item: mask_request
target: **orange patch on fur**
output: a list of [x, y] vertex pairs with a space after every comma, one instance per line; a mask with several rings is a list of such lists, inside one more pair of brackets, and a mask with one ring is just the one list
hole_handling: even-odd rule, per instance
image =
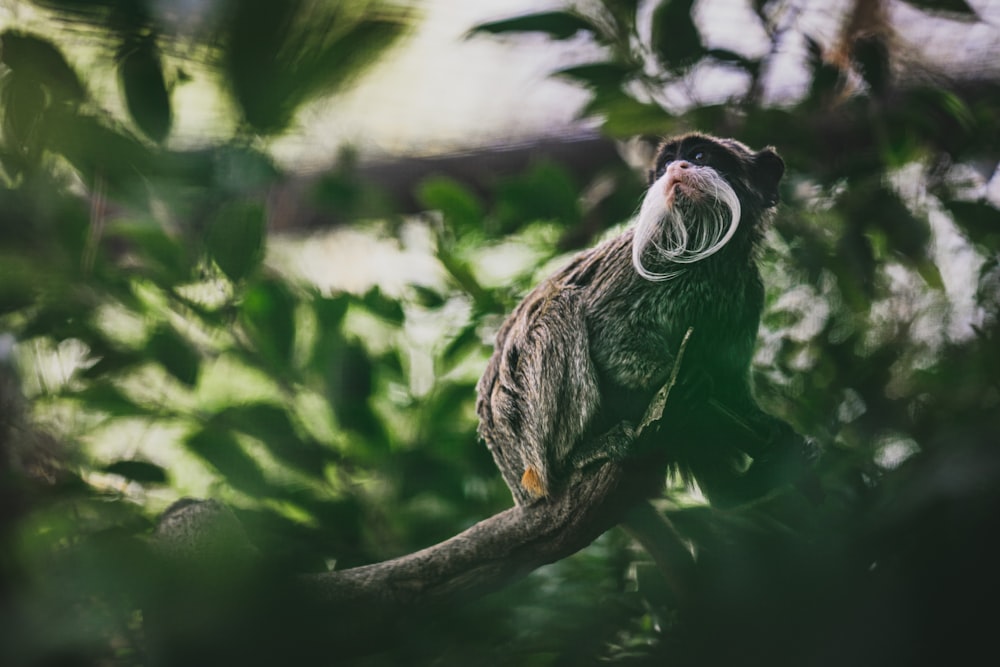
[[533, 497], [542, 497], [547, 495], [547, 490], [543, 481], [535, 469], [529, 466], [525, 470], [521, 479], [521, 484]]

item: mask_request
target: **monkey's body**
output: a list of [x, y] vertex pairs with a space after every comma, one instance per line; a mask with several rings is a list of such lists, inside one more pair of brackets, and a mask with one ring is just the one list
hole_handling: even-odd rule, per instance
[[[750, 392], [749, 372], [764, 295], [753, 252], [762, 235], [761, 219], [776, 200], [776, 185], [784, 166], [772, 151], [752, 153], [741, 144], [690, 134], [661, 147], [658, 172], [670, 172], [685, 149], [713, 155], [714, 168], [731, 183], [740, 203], [729, 235], [703, 257], [684, 262], [683, 273], [672, 273], [680, 265], [645, 247], [633, 254], [637, 226], [581, 254], [534, 290], [516, 308], [498, 331], [495, 351], [479, 384], [480, 431], [519, 505], [554, 492], [569, 467], [580, 462], [584, 443], [623, 421], [636, 423], [673, 368], [674, 356], [688, 327], [694, 328], [680, 373], [708, 388], [709, 394], [682, 407], [695, 418], [686, 421], [693, 426], [669, 439], [677, 462], [709, 486], [718, 486], [717, 471], [736, 471], [750, 450], [713, 420], [707, 408], [709, 398], [750, 424], [768, 430], [783, 429], [757, 407]], [[686, 185], [699, 182], [675, 170], [658, 177], [652, 187], [674, 206], [696, 213], [704, 201]], [[755, 181], [754, 168], [770, 169]], [[668, 149], [678, 159], [663, 161]], [[636, 269], [636, 255], [647, 276]]]

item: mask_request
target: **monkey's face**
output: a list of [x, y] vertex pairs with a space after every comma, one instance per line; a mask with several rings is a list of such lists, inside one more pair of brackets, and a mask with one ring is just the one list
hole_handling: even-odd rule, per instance
[[701, 261], [725, 247], [736, 235], [742, 220], [756, 225], [763, 211], [777, 203], [777, 185], [784, 168], [782, 160], [770, 149], [754, 153], [736, 141], [696, 134], [679, 137], [663, 144], [658, 153], [655, 169], [650, 172], [650, 186], [644, 198], [635, 227], [633, 243], [633, 263], [640, 276], [653, 281], [670, 279], [682, 273], [686, 265]]

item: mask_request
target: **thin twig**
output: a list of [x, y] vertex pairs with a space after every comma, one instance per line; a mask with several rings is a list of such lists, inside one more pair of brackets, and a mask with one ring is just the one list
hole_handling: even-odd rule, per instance
[[636, 437], [640, 437], [645, 429], [661, 420], [669, 396], [672, 389], [676, 384], [686, 348], [693, 333], [693, 327], [689, 327], [686, 332], [681, 342], [676, 355], [669, 379], [658, 391], [651, 401], [636, 431]]

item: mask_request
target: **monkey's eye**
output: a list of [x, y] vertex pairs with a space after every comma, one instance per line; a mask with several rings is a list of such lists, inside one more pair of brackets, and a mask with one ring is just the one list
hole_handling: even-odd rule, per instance
[[699, 150], [694, 152], [691, 156], [691, 161], [698, 164], [704, 164], [707, 160], [707, 156], [706, 152], [702, 150]]

